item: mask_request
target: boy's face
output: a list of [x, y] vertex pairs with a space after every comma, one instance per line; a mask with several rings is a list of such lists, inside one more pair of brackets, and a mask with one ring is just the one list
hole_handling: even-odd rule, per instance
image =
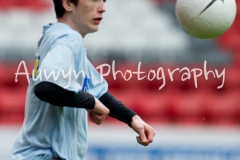
[[86, 34], [98, 31], [98, 27], [102, 19], [103, 15], [104, 12], [106, 11], [105, 6], [105, 0], [79, 0], [78, 5], [76, 6], [74, 5], [73, 7], [72, 14], [71, 18], [76, 28], [82, 35], [84, 37]]

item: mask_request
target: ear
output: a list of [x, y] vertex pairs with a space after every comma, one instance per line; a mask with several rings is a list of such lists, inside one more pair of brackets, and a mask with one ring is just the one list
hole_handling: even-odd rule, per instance
[[72, 11], [72, 6], [73, 6], [71, 2], [69, 1], [71, 0], [62, 0], [62, 4], [64, 9], [67, 11]]

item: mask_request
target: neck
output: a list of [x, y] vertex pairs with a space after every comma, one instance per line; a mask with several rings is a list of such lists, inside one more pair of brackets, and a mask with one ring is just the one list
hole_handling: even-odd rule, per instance
[[76, 26], [70, 18], [66, 18], [65, 16], [62, 17], [57, 19], [57, 22], [65, 23], [65, 24], [69, 25], [72, 29], [76, 31], [80, 34], [81, 34], [83, 38], [84, 38], [86, 34], [82, 33]]

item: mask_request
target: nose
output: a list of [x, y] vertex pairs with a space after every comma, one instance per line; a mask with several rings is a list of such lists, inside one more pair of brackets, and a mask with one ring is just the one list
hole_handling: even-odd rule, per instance
[[100, 6], [99, 5], [98, 11], [99, 13], [103, 13], [106, 12], [105, 2], [104, 4], [103, 0]]

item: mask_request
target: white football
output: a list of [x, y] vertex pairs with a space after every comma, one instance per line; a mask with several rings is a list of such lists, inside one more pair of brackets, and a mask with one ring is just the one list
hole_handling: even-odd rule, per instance
[[237, 10], [235, 0], [177, 0], [175, 11], [176, 11], [176, 16], [179, 23], [184, 31], [190, 35], [197, 38], [206, 39], [214, 38], [221, 35], [229, 29], [233, 23], [235, 19]]

